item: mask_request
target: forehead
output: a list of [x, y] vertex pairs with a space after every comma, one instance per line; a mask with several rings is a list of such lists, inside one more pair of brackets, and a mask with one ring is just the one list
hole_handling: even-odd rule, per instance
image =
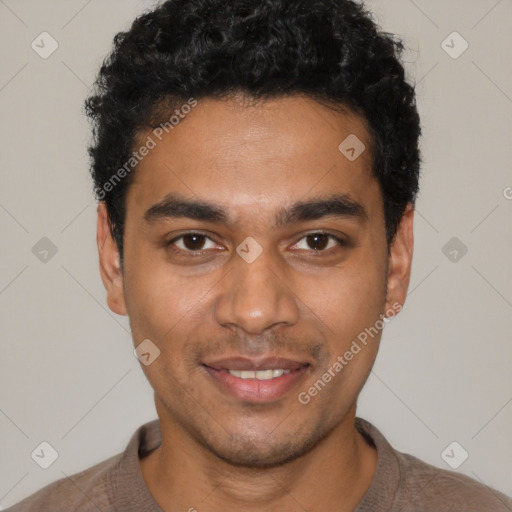
[[[287, 97], [256, 103], [248, 102], [235, 97], [223, 100], [208, 99], [198, 100], [197, 106], [172, 128], [156, 137], [154, 131], [150, 130], [140, 133], [136, 144], [143, 144], [149, 136], [155, 143], [153, 148], [136, 166], [134, 179], [127, 193], [127, 211], [142, 216], [147, 209], [173, 191], [192, 198], [213, 201], [231, 212], [235, 219], [248, 213], [249, 204], [263, 214], [266, 210], [279, 211], [283, 205], [313, 197], [341, 193], [360, 203], [365, 202], [370, 213], [381, 208], [380, 191], [371, 171], [370, 139], [364, 121], [354, 114], [334, 111], [309, 98], [299, 97]], [[346, 141], [358, 152], [365, 148], [356, 159], [347, 158], [346, 145], [341, 144]]]

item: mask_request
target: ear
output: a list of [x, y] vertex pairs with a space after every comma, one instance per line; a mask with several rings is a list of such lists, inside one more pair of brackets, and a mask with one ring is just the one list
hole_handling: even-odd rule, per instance
[[397, 302], [401, 307], [405, 303], [410, 277], [414, 244], [413, 237], [413, 225], [414, 207], [410, 202], [406, 208], [401, 220], [394, 238], [391, 244], [389, 257], [388, 268], [386, 306], [386, 310], [396, 310]]
[[101, 278], [107, 292], [107, 304], [112, 311], [120, 315], [127, 315], [124, 297], [124, 285], [123, 276], [120, 267], [120, 255], [116, 244], [111, 234], [110, 223], [105, 203], [101, 201], [97, 209], [98, 214], [97, 223], [97, 242], [99, 257], [99, 262]]

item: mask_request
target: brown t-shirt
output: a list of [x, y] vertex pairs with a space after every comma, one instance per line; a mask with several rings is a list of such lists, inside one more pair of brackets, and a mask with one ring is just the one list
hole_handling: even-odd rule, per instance
[[[374, 444], [378, 452], [378, 463], [376, 473], [368, 492], [353, 512], [498, 512], [512, 511], [512, 499], [461, 474], [437, 468], [422, 461], [411, 455], [394, 450], [378, 429], [366, 420], [356, 417], [356, 426], [369, 442]], [[157, 419], [139, 427], [132, 436], [124, 452], [120, 453], [68, 478], [64, 478], [50, 484], [10, 508], [5, 512], [162, 512], [145, 485], [138, 460], [156, 449], [161, 443], [160, 425]]]

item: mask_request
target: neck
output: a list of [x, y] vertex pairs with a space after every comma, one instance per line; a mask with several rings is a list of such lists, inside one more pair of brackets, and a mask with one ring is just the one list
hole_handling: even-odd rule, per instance
[[260, 469], [235, 467], [221, 460], [198, 443], [166, 417], [160, 418], [162, 442], [159, 448], [140, 461], [143, 477], [153, 498], [165, 512], [204, 510], [215, 512], [240, 509], [248, 512], [265, 510], [269, 512], [337, 510], [341, 512], [353, 510], [361, 500], [371, 484], [377, 465], [377, 453], [375, 448], [369, 445], [355, 427], [355, 407], [330, 434], [304, 455], [279, 467]]

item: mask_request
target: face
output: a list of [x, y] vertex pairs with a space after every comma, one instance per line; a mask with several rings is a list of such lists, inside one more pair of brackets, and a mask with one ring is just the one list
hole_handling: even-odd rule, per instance
[[[408, 208], [389, 252], [386, 242], [382, 195], [371, 173], [370, 142], [364, 123], [357, 116], [335, 112], [305, 97], [287, 97], [251, 106], [234, 98], [227, 100], [202, 99], [183, 121], [158, 140], [151, 131], [139, 134], [142, 142], [150, 135], [157, 144], [139, 163], [126, 197], [127, 209], [124, 250], [124, 274], [119, 270], [119, 255], [111, 237], [103, 204], [98, 209], [98, 236], [101, 272], [112, 311], [128, 314], [136, 347], [145, 339], [152, 358], [160, 349], [160, 355], [142, 368], [154, 390], [160, 425], [230, 464], [266, 468], [299, 457], [354, 416], [357, 397], [368, 376], [377, 353], [383, 315], [403, 303], [408, 283], [412, 253], [412, 209]], [[347, 158], [337, 147], [352, 133], [367, 147], [356, 160]]]

